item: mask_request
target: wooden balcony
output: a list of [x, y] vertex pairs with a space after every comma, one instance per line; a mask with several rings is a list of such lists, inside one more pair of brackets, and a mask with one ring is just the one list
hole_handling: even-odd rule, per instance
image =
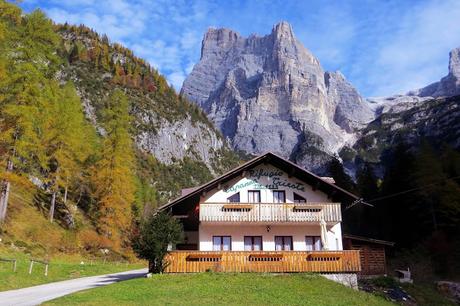
[[341, 221], [341, 210], [340, 203], [200, 203], [199, 220], [202, 222], [295, 222], [318, 222], [322, 219], [330, 223], [336, 223]]
[[313, 251], [311, 252], [303, 251], [228, 251], [216, 252], [212, 251], [208, 252], [204, 251], [174, 251], [169, 253], [165, 259], [168, 264], [165, 273], [188, 273], [212, 271], [219, 272], [308, 272], [331, 273], [353, 273], [361, 271], [359, 252], [354, 250], [348, 250], [346, 251]]

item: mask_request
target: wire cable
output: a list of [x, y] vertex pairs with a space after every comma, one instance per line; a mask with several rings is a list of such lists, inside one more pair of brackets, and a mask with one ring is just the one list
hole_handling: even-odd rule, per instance
[[369, 200], [365, 201], [368, 202], [374, 202], [389, 198], [404, 194], [408, 193], [436, 185], [447, 180], [455, 179], [460, 178], [460, 176], [456, 176], [454, 177], [446, 178], [438, 180], [436, 182], [419, 187], [414, 188], [406, 190], [392, 194]]

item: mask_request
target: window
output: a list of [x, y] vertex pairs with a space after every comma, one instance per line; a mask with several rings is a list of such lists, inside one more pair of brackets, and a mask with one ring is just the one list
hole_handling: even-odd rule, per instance
[[273, 202], [276, 203], [285, 203], [285, 191], [273, 191]]
[[213, 251], [230, 251], [231, 249], [231, 236], [213, 236]]
[[263, 249], [262, 246], [262, 236], [244, 236], [244, 250], [247, 251], [260, 251]]
[[260, 191], [248, 191], [248, 202], [251, 203], [259, 203], [261, 198], [260, 195]]
[[294, 203], [306, 203], [306, 199], [305, 198], [301, 196], [296, 193], [294, 193]]
[[240, 193], [238, 192], [227, 198], [227, 202], [232, 203], [239, 203], [240, 201]]
[[322, 249], [322, 245], [320, 236], [306, 236], [306, 250], [309, 251], [318, 251]]
[[289, 251], [293, 250], [292, 236], [275, 236], [275, 250], [278, 251]]

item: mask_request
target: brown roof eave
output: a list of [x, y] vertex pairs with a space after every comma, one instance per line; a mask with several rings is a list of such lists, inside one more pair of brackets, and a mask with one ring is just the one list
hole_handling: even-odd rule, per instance
[[378, 244], [380, 244], [393, 247], [395, 244], [394, 242], [377, 239], [360, 236], [353, 235], [347, 234], [343, 234], [343, 238], [346, 238], [354, 240], [363, 241]]

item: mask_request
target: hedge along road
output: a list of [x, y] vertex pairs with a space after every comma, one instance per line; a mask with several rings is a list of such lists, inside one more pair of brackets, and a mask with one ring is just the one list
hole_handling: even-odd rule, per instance
[[123, 272], [87, 277], [63, 281], [14, 290], [0, 292], [0, 305], [11, 306], [9, 305], [21, 306], [38, 305], [44, 302], [69, 294], [79, 291], [107, 285], [117, 282], [145, 276], [147, 272], [147, 269], [140, 269]]

